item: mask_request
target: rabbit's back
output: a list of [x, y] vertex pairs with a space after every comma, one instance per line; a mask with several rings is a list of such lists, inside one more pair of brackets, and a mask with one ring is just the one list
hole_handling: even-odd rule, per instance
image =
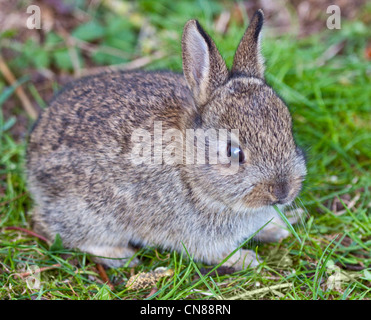
[[63, 148], [77, 148], [83, 152], [109, 151], [122, 149], [129, 145], [127, 140], [134, 129], [139, 128], [149, 130], [153, 125], [153, 121], [160, 121], [165, 119], [176, 127], [180, 114], [186, 113], [192, 109], [188, 96], [188, 89], [182, 75], [169, 72], [119, 72], [115, 73], [106, 73], [81, 79], [72, 83], [56, 96], [35, 125], [31, 135], [28, 147], [29, 161], [29, 166], [32, 166], [33, 160], [44, 155], [59, 151]]

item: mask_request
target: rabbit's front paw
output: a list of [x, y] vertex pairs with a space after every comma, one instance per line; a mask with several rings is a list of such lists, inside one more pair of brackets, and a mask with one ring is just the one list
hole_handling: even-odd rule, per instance
[[257, 236], [255, 238], [260, 241], [267, 243], [272, 242], [278, 242], [288, 237], [290, 234], [288, 231], [281, 226], [272, 224], [273, 225], [269, 225], [259, 232]]
[[237, 270], [242, 270], [248, 268], [253, 268], [257, 267], [260, 263], [259, 261], [260, 257], [254, 252], [255, 251], [242, 249], [238, 251], [223, 264], [223, 266], [230, 267], [232, 267]]
[[[288, 237], [290, 233], [286, 228], [286, 226], [282, 219], [275, 214], [272, 216], [274, 217], [272, 221], [258, 233], [255, 237], [256, 240], [267, 243], [272, 242], [278, 242]], [[305, 216], [304, 209], [298, 208], [290, 211], [286, 211], [285, 214], [291, 225], [302, 222]]]

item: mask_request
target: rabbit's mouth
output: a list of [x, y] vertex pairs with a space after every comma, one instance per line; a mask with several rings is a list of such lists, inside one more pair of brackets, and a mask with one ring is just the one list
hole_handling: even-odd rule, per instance
[[[248, 204], [246, 204], [246, 202], [241, 201], [237, 203], [236, 203], [232, 206], [232, 210], [237, 213], [242, 213], [252, 215], [259, 215], [263, 214], [267, 212], [272, 212], [270, 211], [275, 210], [273, 205], [265, 203], [262, 202], [261, 205], [257, 206], [252, 206]], [[289, 201], [284, 204], [277, 204], [276, 207], [278, 207], [282, 212], [293, 203], [293, 201]]]
[[298, 195], [301, 189], [301, 182], [297, 181], [291, 181], [288, 183], [284, 183], [282, 182], [274, 184], [268, 185], [264, 183], [259, 184], [254, 187], [250, 192], [243, 197], [243, 201], [246, 206], [250, 208], [259, 208], [271, 206], [278, 205], [286, 206], [291, 204], [295, 199]]

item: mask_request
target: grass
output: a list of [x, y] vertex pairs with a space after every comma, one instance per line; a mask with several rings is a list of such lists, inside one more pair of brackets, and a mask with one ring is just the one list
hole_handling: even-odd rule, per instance
[[[267, 64], [266, 80], [285, 99], [293, 115], [295, 135], [299, 145], [306, 151], [308, 159], [308, 174], [303, 191], [294, 208], [302, 208], [306, 214], [306, 222], [294, 227], [300, 243], [294, 235], [277, 244], [248, 243], [264, 260], [257, 269], [224, 274], [220, 269], [210, 273], [211, 269], [175, 252], [164, 252], [151, 248], [141, 248], [137, 254], [144, 263], [134, 268], [108, 269], [107, 273], [114, 289], [104, 284], [89, 256], [80, 252], [66, 250], [57, 245], [49, 247], [43, 242], [22, 232], [4, 229], [10, 226], [29, 228], [29, 218], [32, 202], [27, 191], [23, 166], [25, 156], [26, 132], [15, 134], [15, 130], [25, 113], [15, 95], [15, 88], [22, 84], [32, 100], [42, 107], [47, 105], [47, 94], [60, 88], [56, 78], [47, 82], [44, 89], [30, 76], [34, 71], [49, 70], [56, 74], [77, 74], [97, 66], [128, 63], [141, 57], [150, 57], [160, 47], [165, 56], [146, 65], [147, 69], [163, 68], [181, 71], [180, 34], [187, 19], [197, 17], [214, 38], [229, 66], [244, 27], [233, 18], [225, 35], [213, 30], [213, 22], [220, 12], [231, 7], [222, 2], [196, 1], [192, 6], [185, 1], [141, 1], [133, 8], [125, 1], [119, 8], [86, 6], [81, 0], [79, 10], [89, 17], [87, 22], [77, 24], [67, 31], [81, 41], [69, 47], [57, 31], [50, 31], [42, 45], [35, 46], [32, 38], [17, 38], [17, 30], [4, 32], [0, 37], [1, 49], [14, 52], [6, 61], [9, 67], [17, 75], [18, 81], [11, 87], [0, 77], [0, 197], [0, 299], [167, 299], [285, 299], [306, 300], [315, 299], [348, 300], [371, 299], [371, 225], [370, 221], [371, 185], [371, 62], [364, 56], [371, 33], [362, 19], [343, 22], [341, 30], [328, 30], [300, 39], [290, 36], [270, 37], [268, 31], [262, 45]], [[159, 279], [156, 285], [157, 291], [150, 288], [132, 290], [124, 286], [131, 275], [154, 270], [160, 266], [173, 269], [173, 275]], [[342, 46], [341, 52], [325, 61], [327, 49]], [[371, 6], [363, 8], [363, 16], [371, 15]], [[39, 289], [29, 289], [27, 282], [31, 285], [39, 282]], [[141, 26], [146, 21], [149, 28], [140, 34]], [[70, 61], [71, 50], [75, 52], [78, 60]], [[28, 119], [26, 127], [30, 128], [33, 121]], [[15, 274], [30, 272], [21, 278]], [[43, 272], [35, 273], [35, 268], [40, 268]], [[334, 276], [338, 282], [330, 284]]]

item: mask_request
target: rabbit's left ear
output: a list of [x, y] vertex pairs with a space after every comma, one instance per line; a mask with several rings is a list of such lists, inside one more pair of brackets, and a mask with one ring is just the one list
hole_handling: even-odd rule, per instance
[[196, 20], [191, 20], [185, 25], [182, 40], [183, 72], [188, 85], [198, 106], [201, 106], [207, 103], [213, 91], [218, 87], [225, 83], [229, 76], [229, 72], [222, 57], [213, 41]]
[[254, 15], [239, 45], [235, 55], [232, 70], [232, 74], [243, 74], [248, 76], [257, 77], [263, 79], [264, 77], [264, 60], [261, 54], [260, 40], [261, 36], [261, 32], [264, 20], [263, 10], [258, 10]]

